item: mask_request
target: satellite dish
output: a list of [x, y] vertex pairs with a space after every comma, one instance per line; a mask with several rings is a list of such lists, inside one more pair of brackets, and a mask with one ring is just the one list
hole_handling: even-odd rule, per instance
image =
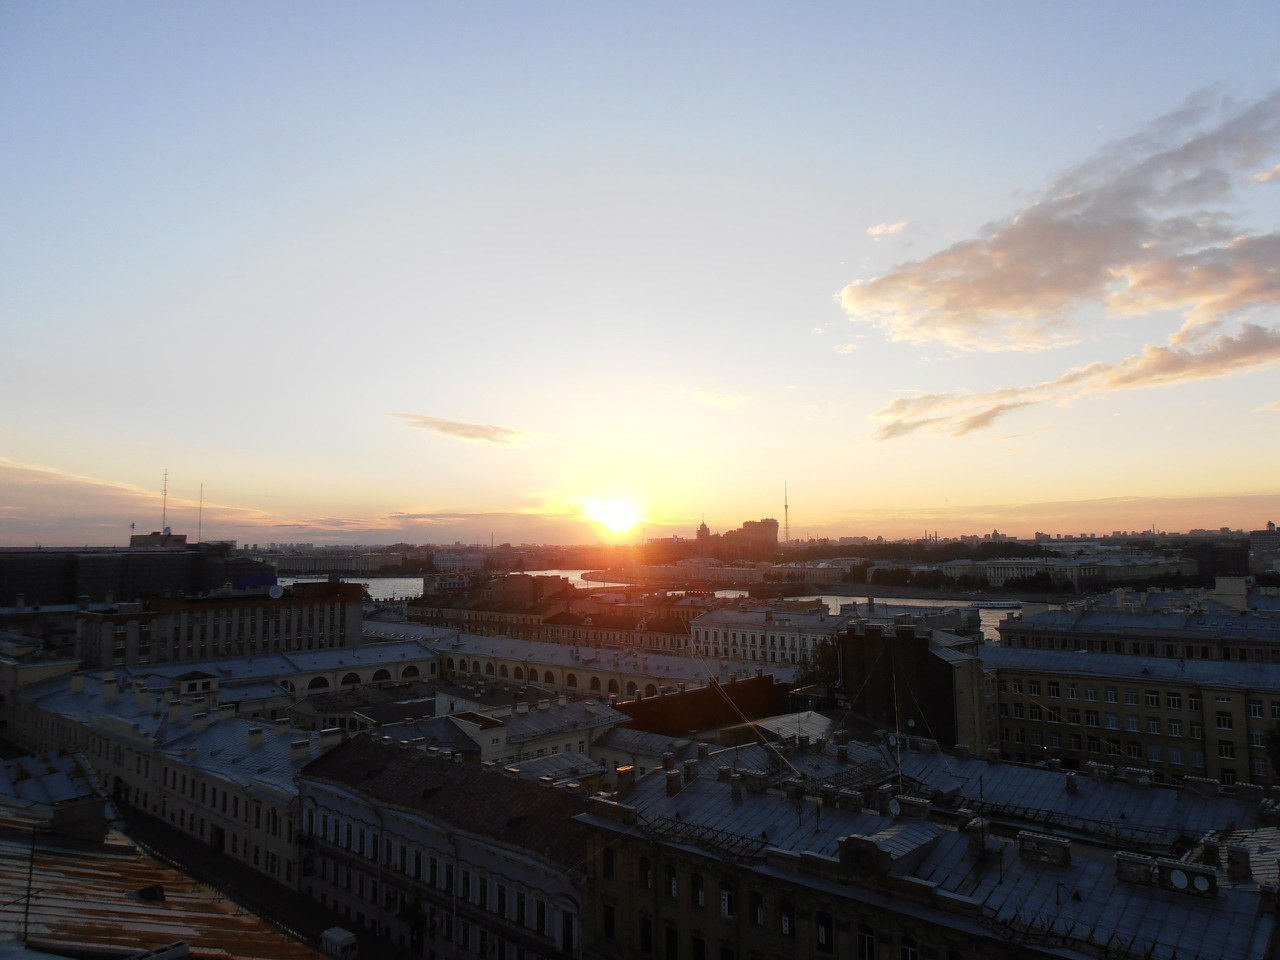
[[888, 805], [888, 809], [890, 814], [895, 817], [899, 816], [901, 812], [901, 806], [898, 800], [896, 799], [891, 799]]
[[283, 587], [278, 584], [270, 586], [268, 593], [269, 597], [273, 599], [280, 599], [283, 595], [284, 591]]
[[1178, 869], [1170, 871], [1170, 882], [1173, 887], [1178, 890], [1185, 890], [1188, 885], [1188, 878], [1186, 873]]

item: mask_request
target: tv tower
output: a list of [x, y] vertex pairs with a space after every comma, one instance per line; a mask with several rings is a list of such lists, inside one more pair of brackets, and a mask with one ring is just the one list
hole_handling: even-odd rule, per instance
[[784, 544], [789, 544], [790, 540], [789, 531], [789, 499], [787, 483], [788, 482], [784, 481]]

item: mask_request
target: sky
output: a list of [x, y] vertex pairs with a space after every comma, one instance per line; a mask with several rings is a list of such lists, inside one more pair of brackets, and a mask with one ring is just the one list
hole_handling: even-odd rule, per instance
[[184, 3], [0, 3], [0, 405], [0, 546], [125, 544], [133, 526], [250, 543], [588, 543], [719, 531], [788, 510], [792, 537], [1239, 528], [1280, 520], [1280, 14], [1275, 4], [763, 3]]

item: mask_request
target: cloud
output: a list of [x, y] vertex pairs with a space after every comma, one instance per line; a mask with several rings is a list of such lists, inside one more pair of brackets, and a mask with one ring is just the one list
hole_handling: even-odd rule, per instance
[[1275, 401], [1259, 407], [1259, 411], [1280, 412], [1280, 401]]
[[1280, 182], [1280, 164], [1278, 164], [1270, 170], [1257, 173], [1249, 177], [1250, 181], [1261, 183]]
[[704, 390], [700, 388], [694, 390], [694, 399], [701, 405], [724, 409], [731, 409], [739, 406], [749, 401], [749, 397], [742, 395], [727, 394], [717, 390]]
[[834, 346], [833, 350], [837, 353], [844, 355], [853, 354], [858, 348], [858, 344], [850, 342]]
[[499, 426], [475, 424], [410, 413], [392, 413], [391, 415], [412, 425], [442, 434], [467, 440], [480, 441], [503, 445], [509, 444], [523, 439], [526, 435], [519, 431]]
[[866, 232], [869, 236], [877, 238], [886, 235], [891, 235], [899, 233], [906, 229], [910, 222], [904, 219], [891, 224], [887, 223], [883, 223], [867, 228]]
[[882, 421], [876, 438], [889, 440], [924, 428], [959, 436], [990, 426], [1006, 413], [1029, 406], [1047, 403], [1069, 404], [1078, 397], [1110, 393], [1115, 391], [1175, 384], [1218, 377], [1280, 365], [1280, 331], [1245, 322], [1237, 335], [1223, 333], [1198, 346], [1150, 345], [1114, 364], [1096, 362], [1064, 373], [1053, 380], [1024, 387], [1009, 387], [983, 393], [928, 394], [895, 399], [873, 416]]
[[853, 281], [840, 292], [839, 301], [852, 320], [880, 330], [891, 339], [913, 343], [938, 342], [960, 350], [1037, 350], [1079, 340], [1083, 308], [1100, 304], [1121, 315], [1168, 309], [1187, 311], [1196, 324], [1213, 324], [1229, 314], [1280, 304], [1280, 281], [1265, 274], [1266, 259], [1276, 251], [1276, 235], [1249, 236], [1225, 211], [1244, 169], [1256, 169], [1280, 148], [1280, 93], [1244, 106], [1201, 95], [1129, 138], [1112, 143], [1050, 184], [1039, 198], [1012, 215], [988, 224], [980, 233], [921, 260], [904, 263], [878, 277]]

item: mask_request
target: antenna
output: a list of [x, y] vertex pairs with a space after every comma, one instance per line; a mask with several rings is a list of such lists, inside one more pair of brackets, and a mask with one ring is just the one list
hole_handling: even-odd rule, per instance
[[789, 531], [789, 499], [787, 482], [784, 480], [784, 543], [789, 544], [790, 540]]
[[163, 474], [162, 505], [162, 520], [161, 529], [164, 530], [167, 526], [167, 490], [168, 472], [166, 467]]

